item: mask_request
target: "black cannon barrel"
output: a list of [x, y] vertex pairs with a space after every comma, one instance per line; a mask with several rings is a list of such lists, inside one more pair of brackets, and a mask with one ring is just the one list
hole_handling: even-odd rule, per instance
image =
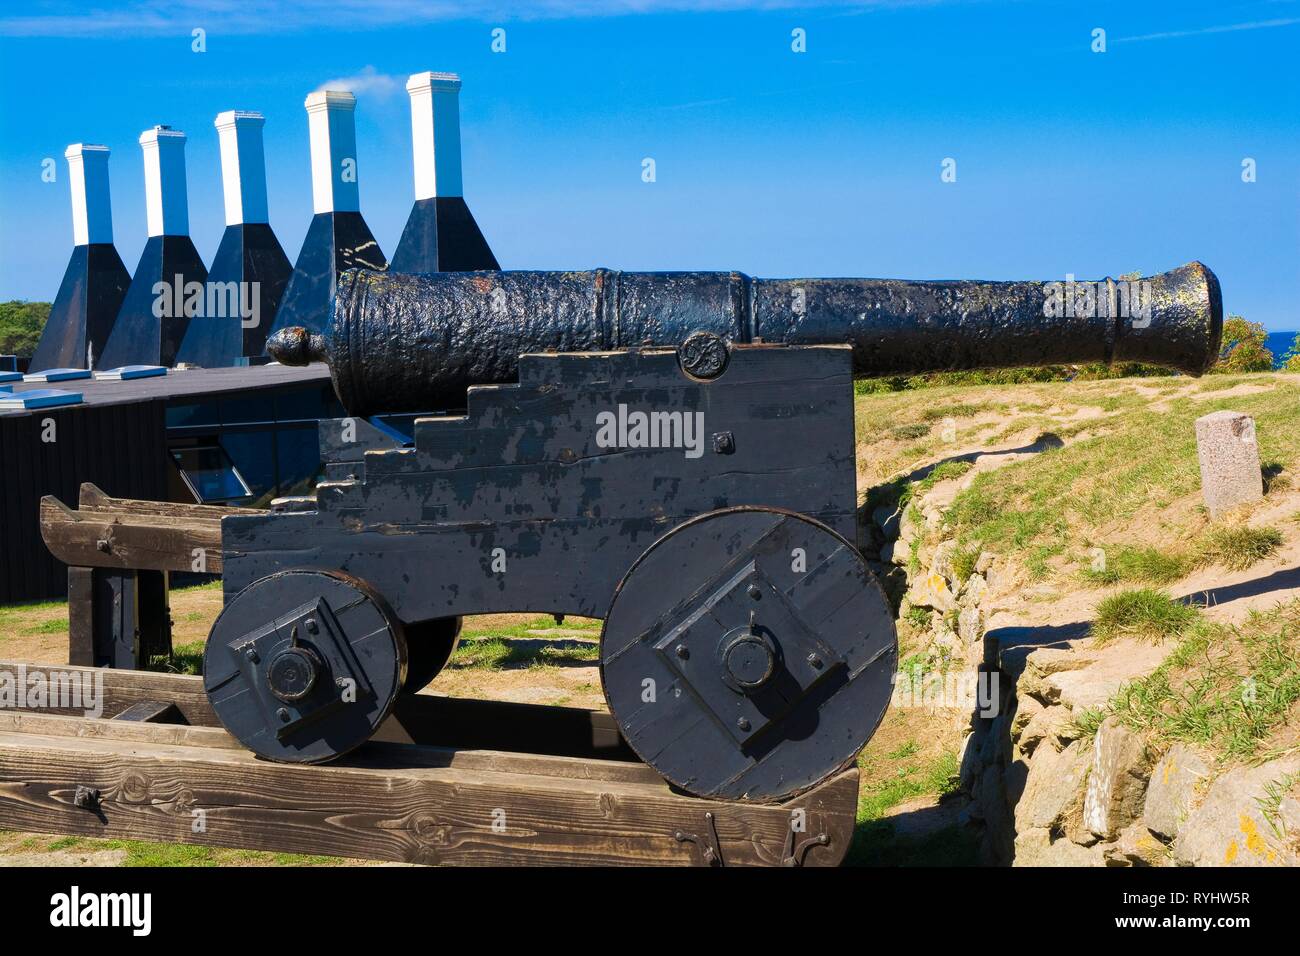
[[872, 279], [755, 279], [735, 272], [635, 273], [600, 269], [586, 272], [507, 271], [417, 275], [349, 270], [339, 278], [332, 319], [319, 336], [297, 327], [280, 331], [267, 343], [270, 354], [285, 365], [327, 360], [340, 400], [352, 415], [440, 410], [463, 406], [467, 386], [515, 381], [521, 353], [599, 351], [639, 346], [679, 347], [693, 333], [708, 332], [729, 343], [851, 344], [856, 377], [986, 368], [1124, 361], [1156, 364], [1196, 375], [1206, 371], [1217, 357], [1222, 327], [1221, 295], [1215, 275], [1199, 261], [1145, 279], [1042, 282], [911, 281]]

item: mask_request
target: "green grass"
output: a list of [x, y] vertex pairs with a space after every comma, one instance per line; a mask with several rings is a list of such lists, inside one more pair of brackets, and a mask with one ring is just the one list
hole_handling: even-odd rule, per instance
[[1192, 562], [1182, 554], [1172, 554], [1153, 547], [1135, 547], [1122, 545], [1107, 552], [1104, 570], [1095, 570], [1090, 567], [1083, 572], [1084, 579], [1096, 585], [1108, 585], [1120, 583], [1143, 583], [1160, 585], [1172, 583], [1186, 576], [1192, 570]]
[[462, 633], [462, 640], [501, 638], [533, 638], [540, 637], [538, 633], [557, 629], [588, 632], [594, 637], [598, 635], [602, 624], [601, 620], [575, 617], [565, 618], [562, 624], [557, 624], [552, 616], [540, 616], [523, 622], [506, 626], [473, 624], [467, 625]]
[[[1200, 480], [1194, 424], [1197, 417], [1230, 406], [1255, 418], [1262, 460], [1289, 464], [1300, 460], [1300, 379], [1275, 374], [1245, 377], [1269, 384], [1267, 391], [1208, 399], [1170, 398], [1166, 409], [1151, 409], [1151, 399], [1128, 389], [1094, 395], [1086, 384], [1071, 390], [1071, 403], [1109, 406], [1121, 413], [1106, 419], [1104, 431], [979, 475], [957, 496], [944, 521], [960, 542], [998, 542], [999, 553], [1022, 562], [1031, 559], [1044, 577], [1058, 572], [1058, 556], [1081, 548], [1095, 529], [1111, 527], [1147, 515], [1156, 516], [1177, 501], [1199, 494]], [[1223, 559], [1258, 557], [1258, 540], [1253, 551], [1237, 542], [1224, 542]], [[1030, 424], [1019, 419], [1007, 426], [1019, 432]], [[1148, 562], [1137, 561], [1147, 575], [1155, 571]], [[1082, 424], [1090, 430], [1097, 429], [1097, 419]]]
[[[859, 799], [858, 816], [859, 822], [878, 819], [895, 806], [909, 799], [928, 794], [945, 796], [956, 792], [958, 768], [956, 753], [949, 750], [927, 765], [908, 764], [895, 769], [884, 782], [864, 789]], [[860, 760], [864, 763], [869, 763], [871, 759], [864, 754]], [[906, 759], [889, 755], [889, 759]]]
[[1145, 641], [1159, 642], [1176, 637], [1199, 619], [1199, 613], [1194, 607], [1172, 599], [1165, 592], [1154, 589], [1143, 588], [1123, 591], [1105, 598], [1097, 605], [1090, 631], [1100, 644], [1122, 637], [1135, 637]]
[[920, 752], [920, 745], [914, 740], [909, 740], [887, 755], [888, 759], [893, 760], [901, 760], [915, 755]]
[[[932, 865], [976, 865], [978, 861], [978, 840], [969, 830], [953, 827], [946, 828], [917, 839], [899, 839], [888, 820], [882, 819], [889, 810], [901, 803], [920, 796], [933, 795], [941, 798], [956, 793], [958, 768], [956, 752], [947, 751], [928, 763], [918, 763], [911, 760], [921, 749], [914, 741], [908, 741], [882, 759], [901, 765], [890, 768], [882, 781], [865, 787], [860, 794], [854, 840], [846, 860], [846, 864], [859, 866]], [[864, 753], [859, 763], [867, 770], [879, 770], [873, 758]]]
[[214, 580], [198, 584], [173, 589], [174, 592], [185, 592], [222, 590], [222, 580], [219, 578]]
[[570, 662], [588, 662], [598, 660], [598, 646], [594, 644], [555, 643], [551, 644], [538, 643], [534, 644], [502, 638], [462, 640], [447, 666], [456, 669], [481, 668], [491, 670], [500, 670]]
[[1093, 708], [1088, 708], [1076, 713], [1068, 726], [1070, 730], [1069, 736], [1073, 739], [1091, 741], [1108, 714], [1105, 709]]
[[598, 637], [601, 621], [588, 619], [567, 619], [560, 628], [551, 617], [540, 617], [529, 621], [504, 627], [468, 628], [462, 636], [461, 641], [448, 666], [459, 669], [479, 668], [497, 670], [561, 664], [568, 662], [590, 662], [598, 659], [598, 644], [562, 636], [552, 636], [546, 633], [558, 629], [565, 631], [576, 630]]
[[930, 612], [927, 608], [915, 606], [910, 608], [905, 616], [906, 620], [914, 627], [918, 629], [924, 629], [928, 626], [930, 619]]
[[26, 602], [0, 606], [0, 627], [7, 625], [11, 626], [18, 617], [31, 613], [37, 613], [66, 608], [66, 601], [45, 601], [43, 602]]
[[941, 481], [959, 478], [963, 476], [973, 468], [973, 462], [962, 459], [940, 462], [920, 481], [913, 483], [913, 495], [917, 492], [923, 493], [928, 491]]
[[1185, 634], [1176, 649], [1153, 673], [1122, 688], [1107, 708], [1131, 727], [1148, 733], [1163, 746], [1178, 741], [1200, 745], [1225, 758], [1254, 759], [1271, 733], [1289, 721], [1300, 696], [1300, 600], [1268, 612], [1254, 613], [1237, 628], [1202, 621]]
[[1204, 563], [1221, 565], [1231, 570], [1244, 570], [1274, 553], [1285, 542], [1280, 530], [1271, 527], [1257, 528], [1246, 526], [1217, 527], [1207, 533], [1200, 557]]
[[957, 582], [967, 582], [973, 573], [982, 549], [978, 544], [957, 545], [951, 559], [951, 563], [954, 577]]
[[967, 401], [929, 406], [922, 411], [922, 419], [929, 422], [939, 421], [950, 418], [972, 417], [992, 408], [992, 403], [988, 402], [971, 403]]
[[1277, 779], [1269, 782], [1264, 787], [1264, 796], [1256, 799], [1261, 814], [1276, 838], [1287, 839], [1285, 822], [1281, 818], [1281, 803], [1300, 780], [1300, 774], [1285, 774]]
[[1140, 547], [1123, 545], [1107, 550], [1105, 568], [1097, 571], [1090, 567], [1082, 571], [1083, 578], [1090, 583], [1101, 586], [1125, 583], [1164, 585], [1180, 580], [1199, 567], [1218, 565], [1234, 571], [1245, 570], [1276, 552], [1285, 540], [1281, 532], [1273, 527], [1217, 526], [1209, 529], [1191, 547], [1170, 551], [1148, 546]]
[[930, 433], [930, 425], [921, 423], [911, 423], [898, 426], [892, 427], [889, 433], [891, 437], [900, 440], [914, 440], [925, 436]]
[[147, 670], [193, 675], [201, 675], [205, 643], [201, 641], [174, 646], [169, 656], [155, 656], [150, 659]]

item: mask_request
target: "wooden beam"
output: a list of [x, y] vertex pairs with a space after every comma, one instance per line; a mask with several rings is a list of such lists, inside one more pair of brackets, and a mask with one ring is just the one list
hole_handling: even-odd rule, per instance
[[[400, 695], [393, 714], [373, 738], [379, 742], [409, 743], [465, 749], [510, 751], [640, 762], [621, 740], [614, 719], [606, 712], [572, 708], [455, 698], [428, 694]], [[103, 715], [117, 714], [136, 704], [148, 701], [166, 701], [175, 705], [185, 722], [193, 726], [215, 727], [220, 725], [208, 702], [201, 677], [178, 674], [0, 661], [0, 672], [24, 667], [27, 674], [75, 675], [80, 679], [101, 682]], [[43, 713], [82, 716], [77, 709], [44, 708]]]
[[68, 570], [69, 664], [92, 667], [95, 662], [94, 617], [94, 568], [71, 566]]
[[180, 571], [196, 571], [196, 549], [204, 552], [201, 571], [218, 574], [222, 569], [222, 543], [219, 517], [168, 516], [97, 510], [73, 511], [52, 496], [44, 496], [39, 504], [42, 535], [48, 549], [59, 560], [71, 566]]
[[[805, 865], [835, 865], [842, 859], [853, 833], [858, 773], [852, 768], [787, 804], [772, 806], [700, 800], [675, 793], [662, 782], [546, 774], [537, 763], [520, 772], [514, 755], [480, 755], [474, 767], [432, 753], [422, 760], [419, 747], [362, 748], [357, 757], [322, 766], [282, 765], [260, 760], [241, 749], [202, 745], [205, 729], [114, 721], [69, 719], [62, 733], [48, 733], [53, 716], [9, 713], [0, 724], [0, 827], [33, 831], [456, 865], [697, 865], [719, 857], [725, 865], [779, 865], [793, 854]], [[74, 805], [77, 787], [100, 791], [98, 801], [87, 809]], [[804, 830], [791, 834], [791, 819], [802, 819]], [[128, 748], [115, 733], [136, 734]], [[408, 752], [416, 759], [398, 763], [396, 753]]]
[[265, 513], [264, 509], [259, 509], [222, 505], [205, 505], [185, 503], [116, 498], [109, 496], [91, 482], [84, 482], [80, 487], [79, 510], [84, 511], [104, 511], [124, 514], [149, 515], [219, 521], [226, 515], [252, 515]]
[[184, 723], [183, 717], [180, 712], [173, 704], [163, 701], [153, 701], [145, 700], [132, 705], [114, 716], [112, 720], [169, 724]]

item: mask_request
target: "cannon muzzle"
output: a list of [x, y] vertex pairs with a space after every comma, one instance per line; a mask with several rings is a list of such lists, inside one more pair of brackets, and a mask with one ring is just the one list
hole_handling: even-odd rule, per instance
[[856, 377], [1062, 364], [1140, 362], [1200, 375], [1217, 359], [1222, 328], [1221, 294], [1216, 276], [1201, 263], [1195, 262], [1147, 279], [1049, 282], [911, 281], [871, 279], [755, 279], [736, 273], [540, 272], [536, 271], [406, 274], [352, 270], [339, 276], [332, 318], [321, 334], [290, 327], [271, 337], [266, 348], [272, 356], [287, 366], [328, 361], [338, 397], [352, 415], [416, 412], [464, 407], [467, 386], [516, 381], [519, 355], [527, 353], [597, 351], [643, 346], [679, 348], [698, 332], [726, 343], [849, 344]]

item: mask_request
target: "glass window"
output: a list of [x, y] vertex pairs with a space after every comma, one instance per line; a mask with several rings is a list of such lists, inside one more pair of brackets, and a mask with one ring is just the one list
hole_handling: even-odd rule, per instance
[[275, 438], [273, 431], [269, 429], [243, 432], [227, 431], [220, 436], [220, 444], [237, 466], [256, 499], [274, 497], [277, 489], [276, 471]]
[[219, 503], [245, 499], [251, 496], [251, 491], [229, 457], [218, 445], [209, 445], [172, 449], [171, 453], [184, 481], [200, 503]]

